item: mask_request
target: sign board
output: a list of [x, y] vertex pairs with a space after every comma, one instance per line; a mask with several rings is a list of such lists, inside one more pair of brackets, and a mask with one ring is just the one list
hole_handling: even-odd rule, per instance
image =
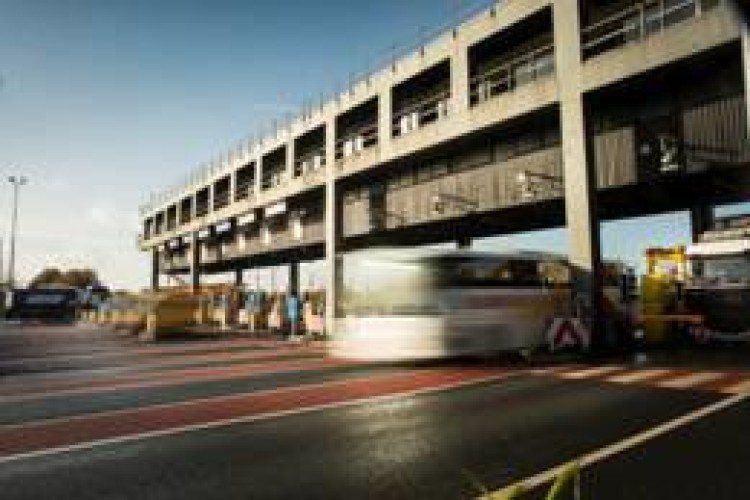
[[586, 351], [590, 345], [590, 334], [578, 319], [574, 318], [554, 318], [549, 327], [546, 334], [546, 339], [551, 351], [553, 352], [569, 348], [578, 348]]
[[286, 202], [282, 201], [268, 206], [264, 208], [264, 217], [270, 217], [280, 215], [286, 212], [287, 208]]
[[215, 229], [216, 233], [225, 233], [231, 230], [232, 226], [231, 221], [225, 221], [218, 223], [215, 225]]
[[250, 212], [239, 217], [238, 216], [237, 222], [238, 226], [246, 226], [251, 224], [255, 222], [256, 220], [255, 212], [253, 211]]

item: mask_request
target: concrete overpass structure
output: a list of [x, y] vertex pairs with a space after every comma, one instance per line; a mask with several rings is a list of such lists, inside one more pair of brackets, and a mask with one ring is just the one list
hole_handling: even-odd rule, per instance
[[727, 0], [508, 0], [479, 14], [355, 84], [344, 93], [305, 112], [281, 130], [232, 152], [206, 175], [142, 208], [143, 229], [138, 244], [153, 255], [153, 287], [158, 287], [160, 274], [190, 273], [193, 286], [199, 287], [201, 274], [242, 270], [258, 266], [291, 264], [292, 288], [296, 287], [299, 261], [326, 258], [327, 320], [331, 327], [341, 275], [338, 255], [349, 250], [378, 244], [407, 245], [455, 240], [459, 245], [469, 245], [472, 237], [504, 234], [566, 224], [569, 231], [569, 256], [577, 271], [574, 286], [579, 299], [595, 317], [598, 310], [599, 221], [690, 208], [696, 227], [706, 222], [712, 204], [746, 200], [750, 191], [750, 145], [747, 138], [748, 37]]

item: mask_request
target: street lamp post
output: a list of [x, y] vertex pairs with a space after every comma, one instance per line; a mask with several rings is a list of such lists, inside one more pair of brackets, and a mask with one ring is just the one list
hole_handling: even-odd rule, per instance
[[8, 282], [9, 288], [13, 289], [15, 282], [15, 245], [18, 215], [18, 199], [20, 187], [28, 183], [28, 179], [23, 176], [11, 176], [7, 179], [13, 186], [13, 199], [11, 225], [10, 246], [10, 250], [8, 266]]

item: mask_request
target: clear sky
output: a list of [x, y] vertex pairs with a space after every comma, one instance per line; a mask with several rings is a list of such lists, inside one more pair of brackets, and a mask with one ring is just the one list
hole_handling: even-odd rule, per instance
[[[22, 192], [16, 275], [26, 280], [45, 265], [95, 267], [106, 282], [118, 287], [140, 288], [148, 283], [149, 259], [136, 250], [137, 209], [152, 190], [173, 184], [198, 165], [218, 155], [276, 117], [298, 110], [303, 101], [331, 93], [354, 73], [383, 59], [394, 44], [402, 44], [488, 1], [450, 0], [307, 1], [215, 0], [0, 0], [0, 175], [0, 226], [7, 237], [11, 188], [4, 180], [10, 174], [25, 174], [31, 180]], [[642, 245], [674, 243], [688, 238], [685, 214], [657, 218], [657, 227], [636, 222], [605, 230], [605, 253], [638, 261]], [[564, 250], [564, 231], [550, 231], [513, 240], [482, 241], [481, 246], [537, 246]], [[303, 277], [303, 284], [317, 280]]]

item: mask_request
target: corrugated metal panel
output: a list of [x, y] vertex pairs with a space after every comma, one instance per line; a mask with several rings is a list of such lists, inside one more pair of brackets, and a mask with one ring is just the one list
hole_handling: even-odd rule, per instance
[[616, 129], [597, 134], [594, 138], [594, 162], [597, 174], [597, 184], [599, 188], [604, 188], [627, 185], [637, 182], [637, 173], [634, 132], [631, 126], [626, 128]]
[[682, 123], [687, 158], [694, 162], [717, 162], [721, 163], [734, 162], [750, 162], [750, 153], [747, 142], [746, 115], [743, 95], [736, 95], [723, 98], [684, 110], [682, 114]]

